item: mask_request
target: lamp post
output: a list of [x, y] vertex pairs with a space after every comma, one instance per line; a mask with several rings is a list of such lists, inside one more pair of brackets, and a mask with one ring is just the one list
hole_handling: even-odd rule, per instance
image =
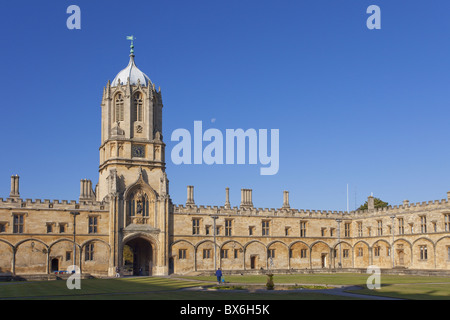
[[74, 211], [73, 211], [69, 213], [72, 215], [73, 215], [73, 266], [76, 266], [76, 230], [76, 216], [77, 216], [81, 213]]
[[340, 223], [343, 221], [340, 219], [335, 220], [337, 221], [338, 225], [338, 236], [339, 252], [339, 262], [338, 267], [341, 268], [342, 266], [341, 261], [342, 263], [341, 258], [341, 251], [340, 234]]
[[218, 269], [217, 268], [216, 255], [216, 219], [218, 219], [218, 216], [211, 216], [211, 217], [213, 220], [213, 228], [214, 246], [214, 270]]
[[395, 253], [394, 246], [394, 242], [395, 226], [394, 227], [395, 221], [395, 216], [393, 215], [389, 217], [392, 219], [392, 242], [391, 249], [392, 261], [392, 265], [393, 269], [395, 266], [395, 262], [394, 251]]

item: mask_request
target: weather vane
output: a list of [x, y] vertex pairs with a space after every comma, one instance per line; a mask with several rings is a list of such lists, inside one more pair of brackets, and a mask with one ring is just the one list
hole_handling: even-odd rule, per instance
[[131, 36], [127, 36], [126, 39], [131, 41], [130, 49], [130, 53], [133, 54], [134, 54], [134, 40], [136, 40], [136, 39], [132, 34]]

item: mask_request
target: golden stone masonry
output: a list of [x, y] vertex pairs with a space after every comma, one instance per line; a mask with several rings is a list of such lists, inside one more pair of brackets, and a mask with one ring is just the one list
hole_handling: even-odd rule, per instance
[[368, 199], [368, 210], [347, 212], [304, 210], [292, 209], [289, 204], [289, 193], [284, 190], [282, 205], [277, 209], [254, 208], [251, 189], [241, 189], [241, 205], [232, 207], [229, 200], [229, 189], [225, 188], [225, 202], [223, 206], [201, 206], [194, 204], [194, 186], [187, 186], [187, 200], [185, 205], [172, 204], [169, 194], [169, 183], [165, 168], [165, 145], [162, 134], [162, 94], [144, 73], [137, 68], [133, 51], [128, 66], [104, 87], [102, 102], [100, 159], [98, 183], [94, 188], [90, 180], [80, 180], [80, 195], [78, 201], [38, 200], [24, 199], [20, 197], [18, 176], [11, 176], [11, 192], [7, 199], [0, 198], [0, 275], [49, 275], [77, 264], [84, 274], [96, 276], [115, 276], [117, 267], [123, 275], [153, 275], [184, 274], [194, 272], [212, 272], [219, 266], [226, 272], [246, 273], [272, 270], [287, 272], [350, 270], [365, 270], [370, 264], [389, 270], [414, 270], [431, 272], [450, 270], [450, 192], [446, 199], [411, 204], [406, 200], [400, 205], [379, 209], [375, 209], [372, 195]]

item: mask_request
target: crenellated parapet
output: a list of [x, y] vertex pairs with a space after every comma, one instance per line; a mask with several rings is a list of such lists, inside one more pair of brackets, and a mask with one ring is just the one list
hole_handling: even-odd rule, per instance
[[282, 207], [278, 208], [257, 208], [253, 206], [251, 189], [241, 189], [241, 201], [240, 206], [231, 207], [229, 200], [229, 188], [226, 188], [226, 200], [224, 206], [214, 206], [196, 205], [193, 199], [194, 186], [188, 186], [188, 200], [186, 205], [173, 205], [173, 214], [195, 214], [214, 215], [219, 214], [234, 216], [249, 216], [274, 217], [278, 216], [283, 217], [344, 219], [349, 220], [371, 218], [383, 216], [389, 216], [413, 214], [440, 210], [444, 213], [448, 211], [450, 214], [450, 205], [449, 201], [450, 195], [449, 191], [447, 199], [435, 200], [411, 203], [407, 199], [400, 205], [396, 205], [379, 208], [375, 208], [373, 204], [373, 196], [368, 197], [369, 209], [365, 210], [356, 210], [348, 212], [344, 211], [300, 209], [291, 208], [289, 204], [289, 192], [283, 191], [283, 200]]
[[350, 214], [342, 211], [320, 210], [313, 210], [278, 208], [266, 208], [244, 207], [232, 207], [228, 208], [227, 206], [191, 205], [174, 205], [173, 206], [173, 214], [197, 214], [214, 215], [219, 214], [234, 216], [232, 215], [241, 216], [280, 216], [305, 218], [306, 217], [329, 218], [341, 218], [345, 216], [350, 216]]
[[71, 210], [94, 211], [109, 211], [109, 204], [104, 202], [99, 202], [92, 200], [87, 201], [65, 200], [34, 199], [10, 198], [0, 198], [0, 209], [17, 209], [48, 210]]
[[370, 217], [374, 217], [386, 215], [411, 214], [419, 214], [424, 212], [428, 212], [432, 211], [441, 210], [450, 212], [450, 204], [448, 199], [443, 199], [441, 200], [436, 200], [426, 201], [414, 203], [409, 203], [409, 201], [405, 200], [402, 205], [397, 205], [389, 206], [381, 208], [377, 208], [365, 210], [358, 210], [350, 212], [350, 213], [353, 218]]

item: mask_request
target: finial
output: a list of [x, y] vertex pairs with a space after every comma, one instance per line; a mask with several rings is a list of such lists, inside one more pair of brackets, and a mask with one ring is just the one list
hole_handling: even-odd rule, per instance
[[131, 41], [130, 50], [130, 55], [134, 56], [134, 40], [136, 40], [136, 39], [132, 34], [131, 36], [127, 36], [126, 39]]

